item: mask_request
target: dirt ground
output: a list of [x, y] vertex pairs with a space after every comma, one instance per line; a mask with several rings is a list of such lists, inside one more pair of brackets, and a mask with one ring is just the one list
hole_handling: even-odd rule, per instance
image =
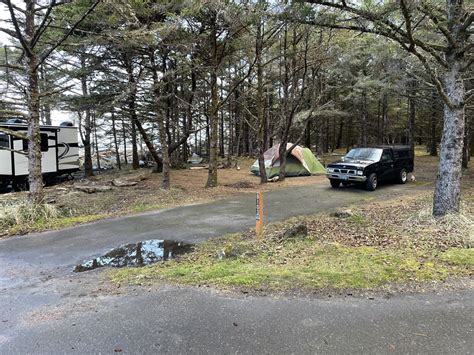
[[[155, 174], [149, 169], [141, 169], [134, 171], [128, 168], [121, 171], [114, 170], [104, 171], [89, 179], [81, 179], [71, 182], [67, 182], [46, 188], [47, 202], [56, 206], [62, 211], [65, 218], [76, 218], [59, 224], [58, 229], [69, 224], [75, 224], [116, 215], [136, 213], [194, 203], [205, 202], [260, 190], [266, 191], [294, 186], [302, 186], [316, 184], [327, 184], [327, 178], [323, 175], [288, 178], [280, 182], [271, 182], [261, 186], [259, 178], [249, 172], [250, 166], [254, 163], [254, 158], [240, 158], [237, 163], [238, 168], [218, 169], [218, 176], [219, 186], [215, 188], [205, 188], [207, 177], [207, 169], [194, 170], [184, 169], [171, 171], [171, 189], [167, 191], [161, 188], [161, 174]], [[438, 161], [437, 157], [431, 157], [422, 149], [417, 149], [414, 175], [418, 183], [432, 183], [436, 177]], [[109, 190], [90, 194], [78, 190], [77, 186], [105, 186]], [[117, 178], [139, 182], [134, 186], [124, 187], [116, 187], [111, 183]], [[474, 179], [472, 169], [465, 172], [464, 185], [468, 190], [474, 187]], [[4, 201], [10, 201], [25, 198], [26, 193], [9, 193], [1, 196]], [[345, 152], [341, 151], [323, 156], [321, 160], [325, 164], [338, 159]], [[51, 229], [50, 225], [44, 229]]]
[[[289, 178], [282, 182], [272, 183], [261, 186], [259, 178], [248, 171], [254, 160], [242, 158], [239, 162], [240, 169], [218, 169], [218, 176], [219, 186], [215, 188], [205, 188], [207, 173], [207, 169], [195, 170], [184, 169], [171, 171], [171, 189], [167, 191], [161, 188], [161, 174], [156, 174], [147, 169], [136, 171], [129, 170], [104, 172], [90, 179], [67, 183], [47, 188], [48, 199], [55, 201], [59, 207], [72, 209], [73, 214], [119, 213], [138, 212], [199, 202], [209, 201], [243, 193], [261, 190], [265, 191], [293, 186], [301, 186], [326, 182], [325, 176], [309, 176], [294, 178]], [[75, 190], [75, 186], [86, 184], [112, 186], [112, 181], [117, 178], [131, 180], [144, 179], [135, 186], [127, 187], [114, 187], [109, 191], [89, 194]]]

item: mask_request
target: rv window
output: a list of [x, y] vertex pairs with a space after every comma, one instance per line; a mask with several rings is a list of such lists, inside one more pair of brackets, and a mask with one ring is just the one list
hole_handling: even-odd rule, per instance
[[42, 132], [41, 137], [41, 151], [43, 152], [47, 152], [49, 149], [49, 141], [48, 134], [43, 134]]
[[8, 136], [5, 134], [0, 134], [0, 147], [9, 148], [10, 148], [9, 140], [9, 136]]
[[[43, 152], [47, 152], [49, 149], [49, 145], [48, 134], [44, 133], [42, 133], [40, 134], [41, 138], [41, 151]], [[23, 151], [28, 151], [28, 140], [23, 140]]]

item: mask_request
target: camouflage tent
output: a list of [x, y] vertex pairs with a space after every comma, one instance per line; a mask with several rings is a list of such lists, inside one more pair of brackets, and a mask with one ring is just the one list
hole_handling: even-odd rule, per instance
[[[287, 157], [286, 170], [285, 176], [306, 176], [321, 173], [321, 174], [325, 173], [325, 169], [321, 163], [319, 162], [310, 149], [299, 146], [296, 146]], [[279, 150], [280, 146], [279, 144], [267, 150], [264, 154], [265, 163], [267, 178], [272, 178], [279, 175], [280, 170]], [[259, 176], [259, 169], [258, 160], [251, 166], [251, 172]], [[293, 144], [288, 142], [287, 149], [291, 148]]]

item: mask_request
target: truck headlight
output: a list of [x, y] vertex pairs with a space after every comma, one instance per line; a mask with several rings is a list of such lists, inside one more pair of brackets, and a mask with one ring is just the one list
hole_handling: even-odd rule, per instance
[[329, 173], [333, 173], [334, 172], [334, 168], [327, 168], [327, 172]]
[[362, 170], [358, 170], [360, 171], [357, 171], [357, 175], [363, 175], [363, 171]]

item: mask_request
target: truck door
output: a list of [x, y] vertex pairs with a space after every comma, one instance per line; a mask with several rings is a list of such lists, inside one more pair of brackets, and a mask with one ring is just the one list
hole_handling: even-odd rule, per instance
[[381, 161], [381, 166], [379, 175], [379, 179], [382, 180], [389, 180], [395, 177], [395, 164], [392, 149], [384, 149], [382, 154]]

